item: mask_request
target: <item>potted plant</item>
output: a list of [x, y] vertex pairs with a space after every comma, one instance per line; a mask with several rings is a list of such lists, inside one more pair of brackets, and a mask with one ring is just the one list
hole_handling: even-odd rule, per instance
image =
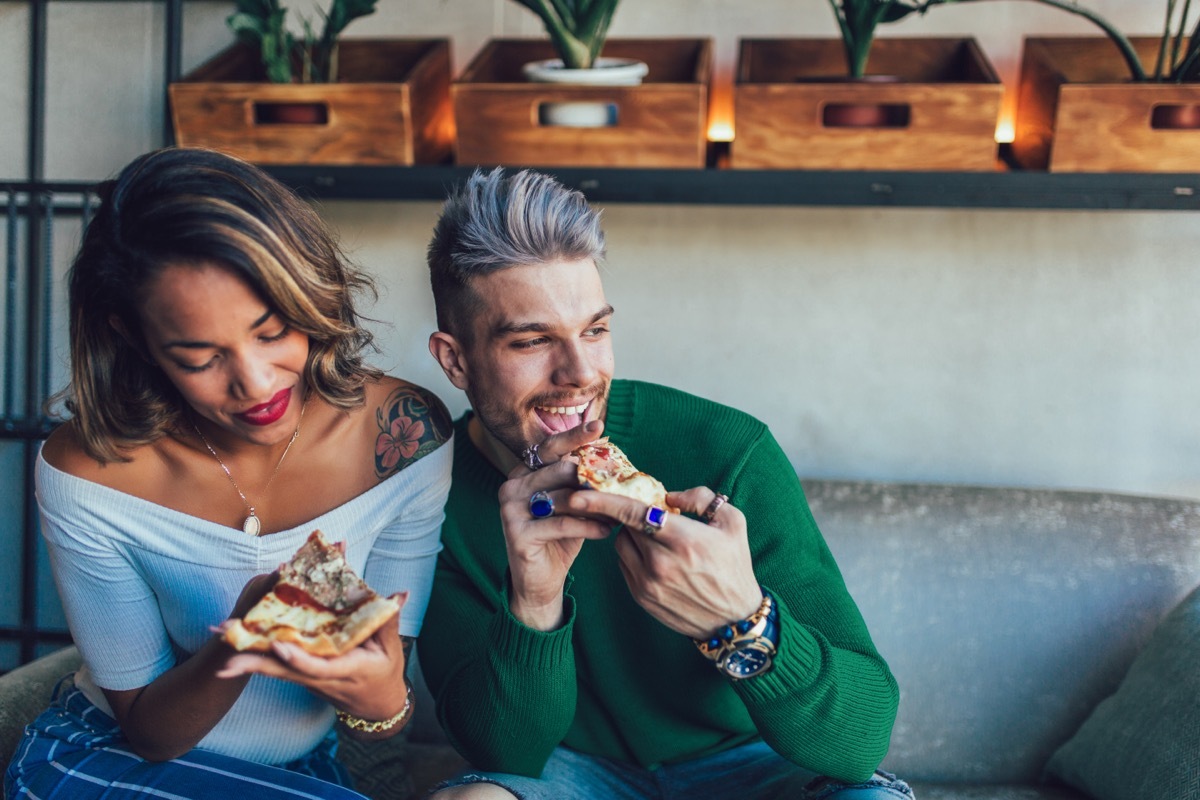
[[287, 28], [287, 9], [280, 6], [278, 0], [236, 0], [236, 11], [226, 20], [229, 27], [242, 39], [259, 48], [268, 80], [279, 83], [336, 82], [338, 70], [338, 44], [341, 33], [353, 20], [375, 13], [377, 0], [332, 0], [329, 11], [323, 14], [324, 25], [319, 38], [310, 19], [301, 18], [304, 37], [299, 41]]
[[711, 74], [711, 41], [707, 39], [607, 39], [608, 30], [619, 0], [514, 0], [540, 17], [549, 39], [491, 39], [452, 86], [457, 134], [456, 152], [459, 163], [552, 166], [624, 166], [699, 167], [705, 165], [709, 83]]
[[995, 132], [1002, 92], [1001, 81], [973, 38], [875, 38], [878, 27], [927, 10], [931, 0], [828, 0], [842, 35], [838, 38], [741, 39], [734, 91], [735, 136], [731, 148], [731, 166], [742, 168], [925, 170], [993, 170], [997, 163]]
[[1200, 31], [1200, 20], [1191, 20], [1189, 0], [1165, 0], [1164, 26], [1159, 36], [1127, 37], [1097, 14], [1054, 0], [1039, 0], [1089, 18], [1103, 29], [1105, 37], [1028, 37], [1024, 43], [1013, 144], [1014, 158], [1025, 168], [1067, 172], [1200, 172]]
[[318, 25], [308, 18], [300, 19], [295, 33], [279, 0], [235, 0], [234, 12], [226, 19], [238, 41], [168, 89], [177, 143], [183, 145], [215, 148], [261, 164], [409, 164], [442, 162], [449, 154], [453, 135], [449, 94], [450, 72], [449, 42], [445, 39], [342, 39], [342, 32], [355, 20], [374, 13], [377, 0], [331, 0]]

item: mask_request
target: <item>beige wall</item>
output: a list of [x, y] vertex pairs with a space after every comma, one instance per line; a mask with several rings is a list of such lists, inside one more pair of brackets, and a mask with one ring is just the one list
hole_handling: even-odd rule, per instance
[[[604, 210], [611, 251], [605, 280], [617, 313], [615, 336], [620, 373], [673, 384], [751, 411], [769, 423], [802, 475], [1099, 488], [1200, 497], [1200, 370], [1198, 313], [1200, 216], [1179, 213], [914, 210], [611, 205]], [[162, 8], [157, 3], [51, 3], [50, 176], [100, 178], [159, 141]], [[435, 368], [424, 347], [432, 322], [423, 253], [437, 204], [337, 202], [323, 208], [358, 261], [378, 275], [386, 291], [372, 314], [381, 319], [382, 364], [439, 391], [457, 411], [465, 404]], [[616, 16], [613, 35], [713, 35], [719, 73], [729, 73], [739, 35], [832, 35], [835, 29], [825, 0], [627, 0]], [[538, 33], [535, 20], [509, 0], [381, 0], [382, 12], [350, 29], [358, 35], [450, 35], [459, 69], [487, 36]], [[1090, 31], [1067, 14], [1019, 0], [998, 0], [938, 9], [885, 30], [888, 35], [960, 34], [977, 36], [1007, 82], [1015, 80], [1021, 34]], [[23, 174], [26, 8], [0, 0], [0, 104], [19, 113], [0, 115], [0, 177]], [[185, 59], [191, 67], [227, 43], [225, 3], [188, 3]], [[1162, 4], [1143, 0], [1089, 0], [1131, 34], [1156, 31]], [[58, 236], [64, 259], [77, 234], [65, 225]]]

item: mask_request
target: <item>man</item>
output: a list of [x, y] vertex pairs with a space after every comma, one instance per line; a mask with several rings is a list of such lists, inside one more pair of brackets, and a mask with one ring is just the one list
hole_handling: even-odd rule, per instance
[[[855, 799], [911, 797], [906, 784], [875, 770], [886, 751], [899, 697], [895, 680], [877, 651], [814, 522], [791, 465], [762, 422], [732, 409], [657, 385], [615, 379], [609, 326], [613, 315], [596, 269], [605, 254], [599, 216], [581, 195], [538, 173], [497, 171], [473, 176], [447, 200], [428, 252], [439, 330], [430, 336], [429, 348], [452, 383], [466, 393], [473, 410], [459, 420], [453, 479], [435, 585], [419, 647], [423, 668], [450, 741], [478, 770], [441, 789], [437, 798], [649, 798], [706, 795], [715, 798], [827, 798], [851, 786]], [[580, 489], [568, 452], [604, 434], [636, 464], [675, 490], [666, 500], [679, 515], [628, 498]]]

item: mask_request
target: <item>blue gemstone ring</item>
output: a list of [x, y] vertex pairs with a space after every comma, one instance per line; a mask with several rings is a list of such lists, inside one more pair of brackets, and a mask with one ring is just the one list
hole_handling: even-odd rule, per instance
[[654, 537], [663, 527], [667, 518], [667, 512], [662, 508], [655, 506], [650, 506], [647, 510], [644, 519], [643, 533], [650, 537]]
[[554, 512], [554, 502], [550, 495], [545, 491], [537, 491], [530, 497], [529, 504], [529, 510], [532, 517], [538, 519], [546, 518], [552, 516]]

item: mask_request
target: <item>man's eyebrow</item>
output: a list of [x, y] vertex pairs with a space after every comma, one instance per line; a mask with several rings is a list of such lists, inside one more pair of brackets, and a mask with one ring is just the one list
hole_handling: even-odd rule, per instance
[[[520, 323], [501, 320], [493, 329], [492, 333], [494, 337], [532, 333], [543, 333], [550, 330], [550, 325], [540, 322], [528, 322]], [[609, 304], [607, 304], [589, 320], [588, 325], [592, 324], [613, 314], [615, 309]]]
[[[206, 349], [216, 346], [210, 342], [186, 340], [174, 340], [166, 342], [161, 346], [165, 349], [174, 348], [199, 349]], [[248, 329], [253, 330], [267, 322], [274, 314], [274, 310], [268, 309], [264, 314], [253, 322]]]

